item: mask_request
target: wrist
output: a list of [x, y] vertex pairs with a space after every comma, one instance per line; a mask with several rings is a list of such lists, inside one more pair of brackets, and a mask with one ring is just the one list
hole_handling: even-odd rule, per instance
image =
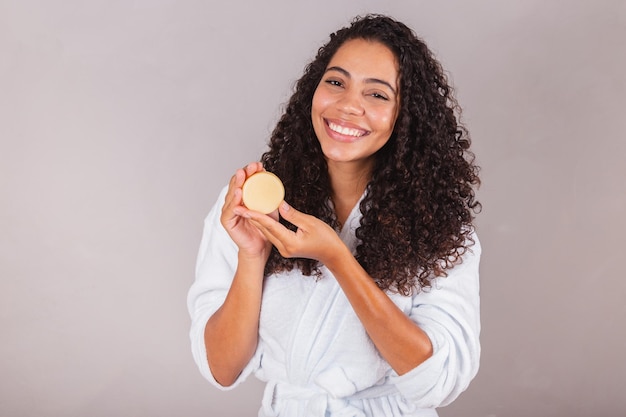
[[252, 267], [256, 266], [257, 267], [264, 268], [268, 258], [271, 250], [265, 250], [259, 253], [248, 253], [244, 251], [240, 250], [238, 254], [238, 261], [239, 265], [247, 265]]
[[335, 272], [340, 268], [346, 266], [350, 261], [355, 259], [348, 247], [342, 241], [338, 241], [338, 245], [329, 246], [327, 253], [322, 262], [330, 271]]

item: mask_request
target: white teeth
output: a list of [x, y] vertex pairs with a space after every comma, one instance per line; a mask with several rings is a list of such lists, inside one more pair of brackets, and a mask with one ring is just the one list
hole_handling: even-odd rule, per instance
[[364, 131], [357, 129], [340, 126], [329, 122], [328, 124], [331, 130], [332, 130], [343, 135], [353, 136], [354, 137], [359, 137], [364, 135], [365, 133]]

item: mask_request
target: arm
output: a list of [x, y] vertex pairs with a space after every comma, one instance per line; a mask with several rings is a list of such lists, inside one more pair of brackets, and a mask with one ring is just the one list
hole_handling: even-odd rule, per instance
[[477, 236], [473, 236], [476, 244], [463, 256], [463, 262], [448, 271], [448, 277], [434, 280], [431, 291], [423, 291], [411, 297], [408, 308], [398, 309], [389, 296], [377, 287], [340, 240], [334, 230], [316, 218], [303, 214], [283, 203], [280, 209], [281, 215], [299, 228], [293, 233], [270, 218], [251, 212], [245, 214], [268, 238], [284, 256], [303, 256], [320, 260], [334, 273], [377, 349], [398, 375], [391, 375], [390, 380], [409, 403], [418, 408], [433, 408], [449, 404], [465, 390], [478, 371], [480, 352], [479, 264], [481, 249]]
[[306, 257], [319, 260], [333, 273], [356, 313], [380, 353], [395, 371], [399, 374], [405, 373], [419, 365], [432, 355], [432, 346], [428, 335], [413, 321], [398, 308], [394, 303], [375, 283], [354, 257], [332, 228], [314, 217], [299, 212], [283, 202], [279, 210], [282, 217], [299, 227], [296, 232], [290, 231], [274, 220], [250, 211], [244, 213], [277, 248], [284, 257]]
[[325, 262], [321, 260], [334, 275], [377, 349], [397, 374], [401, 375], [411, 370], [429, 358], [433, 351], [431, 341], [425, 332], [403, 312], [396, 305], [376, 284], [354, 257], [347, 247], [343, 245], [332, 256], [328, 256]]
[[[237, 210], [241, 205], [241, 186], [247, 177], [262, 169], [261, 163], [253, 163], [235, 173], [230, 182], [219, 219], [222, 226], [212, 234], [221, 235], [221, 239], [214, 238], [211, 244], [202, 244], [209, 247], [203, 250], [201, 263], [194, 286], [190, 292], [190, 311], [198, 311], [194, 326], [203, 325], [204, 359], [195, 358], [198, 362], [204, 360], [201, 369], [207, 364], [211, 375], [205, 375], [223, 387], [232, 385], [254, 355], [258, 339], [258, 330], [264, 267], [272, 246], [261, 233], [245, 219], [237, 215]], [[235, 246], [228, 256], [231, 269], [225, 270], [218, 268], [226, 257], [224, 246]], [[206, 311], [205, 305], [216, 305], [220, 306], [214, 311]], [[199, 356], [198, 351], [194, 356]]]
[[223, 386], [229, 386], [233, 384], [256, 350], [258, 335], [258, 328], [261, 300], [263, 271], [266, 259], [259, 257], [255, 259], [247, 258], [240, 254], [238, 258], [238, 267], [223, 305], [215, 312], [207, 322], [204, 333], [207, 358], [211, 371], [216, 381]]
[[392, 381], [407, 400], [421, 408], [428, 408], [444, 406], [456, 399], [469, 385], [478, 372], [481, 351], [480, 342], [480, 324], [479, 267], [481, 252], [481, 246], [477, 236], [473, 234], [474, 245], [463, 255], [463, 262], [448, 270], [448, 276], [439, 278], [432, 282], [432, 289], [413, 296], [409, 316], [427, 333], [433, 344], [433, 355], [420, 366], [401, 376], [393, 377]]

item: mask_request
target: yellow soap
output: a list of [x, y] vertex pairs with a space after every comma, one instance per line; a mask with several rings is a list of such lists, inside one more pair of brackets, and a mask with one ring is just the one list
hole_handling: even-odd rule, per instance
[[276, 210], [281, 202], [284, 198], [284, 187], [281, 180], [274, 174], [265, 171], [258, 172], [249, 177], [244, 183], [242, 188], [243, 194], [242, 196], [244, 205], [249, 209], [263, 213], [268, 214]]

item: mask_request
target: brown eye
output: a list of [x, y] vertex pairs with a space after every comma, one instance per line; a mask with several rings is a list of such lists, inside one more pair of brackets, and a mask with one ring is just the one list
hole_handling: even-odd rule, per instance
[[371, 96], [375, 98], [380, 99], [387, 101], [390, 100], [387, 97], [379, 93], [372, 93]]
[[342, 83], [340, 81], [332, 79], [328, 79], [330, 80], [326, 80], [325, 82], [330, 85], [340, 87], [342, 86]]

